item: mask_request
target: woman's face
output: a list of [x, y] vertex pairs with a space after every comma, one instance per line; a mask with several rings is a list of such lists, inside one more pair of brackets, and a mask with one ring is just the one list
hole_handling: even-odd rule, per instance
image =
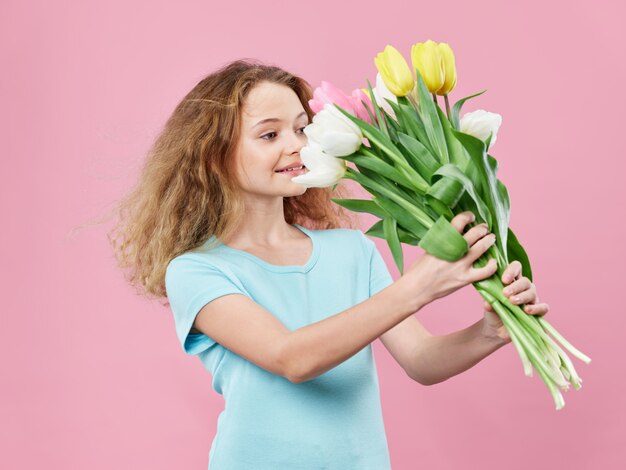
[[307, 188], [303, 185], [291, 182], [291, 178], [309, 171], [304, 170], [279, 173], [278, 170], [291, 164], [300, 162], [300, 150], [307, 142], [307, 138], [303, 131], [304, 127], [309, 124], [308, 117], [295, 92], [289, 87], [268, 82], [261, 82], [250, 91], [243, 107], [241, 137], [236, 153], [237, 176], [241, 188], [246, 192], [256, 196], [288, 197], [303, 194]]

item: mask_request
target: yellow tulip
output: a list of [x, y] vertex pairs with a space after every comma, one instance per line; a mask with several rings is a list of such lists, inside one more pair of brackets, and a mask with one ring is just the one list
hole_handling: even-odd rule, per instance
[[444, 84], [445, 79], [443, 58], [437, 43], [431, 40], [427, 40], [426, 42], [414, 44], [411, 49], [411, 56], [413, 67], [419, 71], [428, 89], [432, 93], [436, 93]]
[[415, 84], [413, 76], [408, 64], [400, 52], [391, 45], [387, 45], [383, 52], [379, 53], [374, 60], [376, 66], [385, 84], [391, 93], [398, 97], [405, 96], [413, 89]]
[[445, 80], [443, 85], [437, 92], [438, 95], [445, 95], [450, 93], [454, 88], [457, 82], [457, 78], [454, 53], [447, 43], [439, 43], [438, 48], [443, 59]]

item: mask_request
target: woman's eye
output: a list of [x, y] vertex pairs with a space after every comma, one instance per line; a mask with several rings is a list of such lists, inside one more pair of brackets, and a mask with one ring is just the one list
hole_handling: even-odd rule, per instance
[[[273, 140], [274, 137], [271, 137], [276, 135], [276, 132], [269, 132], [269, 133], [262, 135], [261, 138], [265, 140]], [[299, 132], [303, 134], [304, 134], [304, 130], [306, 126], [298, 129]]]

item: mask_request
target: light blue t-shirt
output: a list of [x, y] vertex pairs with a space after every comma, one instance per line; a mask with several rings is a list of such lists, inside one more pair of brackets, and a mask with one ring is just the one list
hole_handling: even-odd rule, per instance
[[227, 349], [206, 335], [189, 333], [194, 319], [203, 306], [215, 298], [234, 293], [246, 295], [269, 311], [292, 331], [341, 312], [367, 299], [393, 282], [391, 275], [375, 244], [359, 230], [343, 228], [315, 230], [292, 224], [312, 239], [313, 253], [303, 266], [285, 266], [273, 265], [249, 253], [220, 244], [209, 251], [204, 245], [175, 257], [168, 265], [165, 278], [166, 291], [174, 317], [177, 335], [185, 353], [198, 356], [212, 376], [212, 387], [225, 398], [225, 407], [218, 417], [217, 430], [209, 452], [209, 470], [279, 470], [283, 469], [384, 470], [391, 468], [380, 400], [378, 379], [371, 344], [347, 360], [314, 379], [297, 384], [264, 369]]

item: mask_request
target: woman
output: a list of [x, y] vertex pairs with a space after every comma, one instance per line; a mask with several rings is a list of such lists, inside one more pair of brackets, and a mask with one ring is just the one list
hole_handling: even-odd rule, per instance
[[[307, 102], [312, 98], [311, 88], [304, 80], [277, 67], [241, 60], [230, 63], [202, 80], [179, 104], [152, 148], [138, 186], [122, 204], [124, 217], [119, 229], [122, 239], [116, 250], [122, 267], [133, 267], [130, 282], [142, 286], [148, 295], [168, 298], [183, 351], [198, 356], [213, 378], [212, 387], [224, 397], [226, 405], [218, 419], [217, 433], [209, 451], [209, 469], [389, 469], [390, 463], [371, 344], [378, 337], [410, 377], [423, 385], [438, 383], [469, 368], [511, 340], [495, 312], [485, 302], [485, 317], [466, 329], [444, 336], [432, 336], [412, 314], [431, 302], [496, 272], [495, 261], [478, 270], [471, 265], [495, 240], [482, 224], [463, 230], [474, 221], [472, 213], [458, 214], [451, 223], [467, 240], [471, 248], [464, 258], [449, 263], [427, 254], [419, 257], [395, 283], [374, 243], [354, 226], [349, 214], [329, 199], [344, 196], [345, 188], [307, 188], [290, 180], [302, 172], [299, 152], [307, 142], [303, 129], [314, 116]], [[545, 315], [549, 306], [538, 303], [535, 287], [521, 272], [518, 261], [507, 266], [503, 280], [530, 314]]]

